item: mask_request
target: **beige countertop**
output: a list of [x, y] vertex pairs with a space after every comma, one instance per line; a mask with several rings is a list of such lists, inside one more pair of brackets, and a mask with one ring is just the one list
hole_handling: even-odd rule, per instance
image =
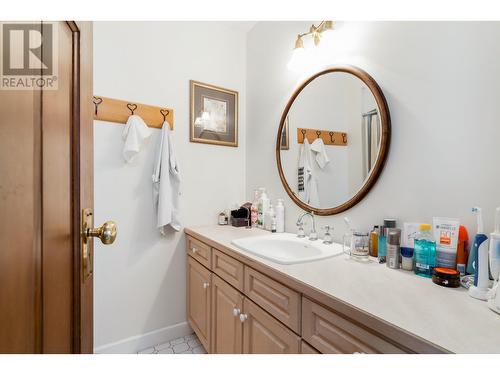
[[282, 265], [262, 258], [242, 250], [231, 244], [234, 239], [271, 233], [258, 229], [249, 229], [212, 225], [185, 229], [231, 250], [299, 281], [381, 319], [452, 352], [459, 353], [500, 353], [500, 316], [489, 309], [486, 303], [469, 297], [465, 288], [447, 288], [436, 285], [429, 279], [417, 276], [412, 272], [391, 269], [374, 261], [364, 263], [350, 260], [345, 254], [324, 260], [292, 265]]

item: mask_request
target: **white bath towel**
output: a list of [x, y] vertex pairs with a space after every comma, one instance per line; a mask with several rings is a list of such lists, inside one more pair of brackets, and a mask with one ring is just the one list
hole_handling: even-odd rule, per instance
[[298, 170], [298, 188], [299, 198], [304, 202], [314, 207], [319, 207], [319, 199], [318, 188], [312, 162], [312, 152], [307, 138], [305, 138], [299, 155]]
[[168, 122], [164, 122], [161, 131], [161, 136], [157, 150], [156, 159], [156, 163], [152, 177], [153, 183], [153, 203], [157, 213], [157, 225], [162, 235], [166, 235], [166, 229], [169, 226], [178, 232], [181, 228], [179, 213], [179, 204], [181, 177], [180, 178], [179, 167], [175, 153], [171, 130]]
[[320, 138], [318, 138], [314, 140], [314, 141], [311, 145], [311, 149], [314, 153], [315, 155], [315, 159], [319, 167], [322, 169], [328, 164], [329, 160], [323, 140]]
[[139, 153], [143, 145], [150, 137], [152, 133], [151, 129], [145, 124], [141, 117], [135, 115], [131, 115], [128, 119], [124, 129], [122, 133], [122, 138], [124, 139], [123, 156], [126, 162], [130, 163], [134, 160], [135, 156]]

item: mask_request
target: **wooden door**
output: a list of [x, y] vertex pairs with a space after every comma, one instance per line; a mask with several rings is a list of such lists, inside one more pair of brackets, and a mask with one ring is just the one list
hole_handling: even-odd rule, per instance
[[239, 316], [243, 308], [243, 295], [226, 282], [216, 275], [212, 275], [212, 322], [211, 326], [212, 332], [212, 338], [211, 353], [216, 354], [242, 354], [242, 338], [243, 328]]
[[188, 256], [188, 270], [187, 274], [188, 292], [187, 294], [188, 298], [187, 308], [188, 322], [197, 335], [205, 349], [210, 353], [211, 328], [210, 330], [211, 316], [211, 272], [195, 260], [190, 256]]
[[[92, 60], [88, 59], [91, 37], [91, 24], [82, 24], [86, 30], [83, 34], [75, 23], [57, 22], [52, 24], [57, 36], [57, 53], [54, 60], [57, 73], [57, 90], [0, 90], [0, 213], [0, 236], [2, 243], [0, 254], [0, 353], [59, 353], [92, 352], [92, 346], [84, 349], [80, 343], [82, 337], [89, 337], [92, 344], [92, 330], [83, 332], [80, 328], [80, 310], [85, 304], [80, 302], [79, 261], [80, 245], [79, 214], [81, 198], [88, 204], [92, 204], [92, 189], [81, 192], [80, 180], [92, 181], [92, 159], [88, 165], [88, 154], [92, 155], [92, 138], [88, 141], [89, 130], [82, 131], [83, 140], [80, 133], [81, 128], [93, 129], [91, 106], [79, 106], [80, 100], [91, 102], [92, 71], [87, 69], [84, 75], [80, 70], [80, 58], [92, 67]], [[47, 29], [42, 22], [29, 23], [45, 38]], [[24, 50], [23, 39], [11, 39], [11, 48]], [[49, 54], [48, 44], [42, 43], [41, 55]], [[85, 163], [85, 171], [81, 174], [80, 165]], [[79, 48], [84, 39], [85, 49]], [[87, 155], [85, 161], [80, 158]]]
[[246, 354], [296, 354], [300, 353], [300, 337], [295, 334], [280, 322], [250, 300], [245, 297], [243, 311], [244, 316], [243, 329], [243, 352]]

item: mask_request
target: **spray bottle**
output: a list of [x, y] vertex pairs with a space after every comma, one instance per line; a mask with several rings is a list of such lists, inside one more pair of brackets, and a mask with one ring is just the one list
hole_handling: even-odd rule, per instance
[[472, 267], [474, 275], [474, 284], [469, 289], [469, 295], [474, 298], [483, 300], [487, 300], [489, 281], [488, 256], [488, 238], [484, 232], [482, 219], [481, 208], [477, 207], [473, 207], [472, 212], [476, 214], [477, 220], [477, 231], [470, 253], [467, 272], [469, 272], [469, 263]]

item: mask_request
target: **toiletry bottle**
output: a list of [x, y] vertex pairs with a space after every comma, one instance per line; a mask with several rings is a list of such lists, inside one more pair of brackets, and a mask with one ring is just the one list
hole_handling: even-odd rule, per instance
[[413, 260], [414, 248], [406, 247], [401, 247], [401, 257], [402, 263], [401, 261], [401, 266], [403, 270], [412, 271], [413, 269], [413, 265], [414, 261]]
[[264, 229], [270, 231], [271, 231], [272, 219], [274, 215], [275, 218], [275, 213], [274, 208], [272, 204], [269, 204], [269, 206], [264, 215]]
[[386, 262], [386, 242], [385, 231], [385, 227], [386, 226], [382, 225], [379, 227], [378, 244], [378, 260], [381, 264]]
[[270, 201], [266, 193], [266, 189], [264, 188], [260, 188], [259, 191], [260, 191], [258, 203], [258, 217], [257, 226], [260, 228], [264, 228], [264, 220], [265, 213], [268, 209]]
[[255, 190], [254, 191], [254, 198], [251, 207], [251, 225], [252, 227], [256, 227], [257, 226], [258, 214], [258, 208], [259, 194], [259, 190], [257, 189]]
[[434, 217], [433, 220], [433, 233], [436, 244], [436, 267], [455, 269], [456, 267], [456, 262], [459, 228], [460, 224], [458, 219]]
[[283, 201], [283, 199], [277, 199], [277, 204], [275, 208], [276, 218], [276, 232], [281, 233], [285, 231], [285, 209]]
[[387, 233], [386, 242], [386, 266], [393, 269], [400, 269], [400, 250], [401, 230], [398, 228], [390, 228]]
[[277, 231], [277, 218], [275, 213], [273, 213], [271, 217], [271, 231], [272, 233], [276, 233]]
[[464, 276], [466, 272], [467, 263], [468, 255], [468, 243], [469, 239], [467, 229], [462, 225], [460, 225], [459, 230], [458, 238], [457, 253], [456, 260], [457, 270], [461, 274], [459, 275]]
[[396, 228], [396, 220], [394, 219], [384, 219], [384, 224], [381, 228], [379, 236], [378, 247], [378, 257], [379, 263], [385, 263], [386, 261], [386, 241], [388, 230], [392, 228]]
[[471, 285], [468, 292], [471, 297], [482, 300], [487, 300], [488, 289], [489, 285], [489, 279], [488, 258], [489, 254], [488, 243], [488, 236], [484, 233], [481, 208], [477, 207], [473, 207], [471, 211], [477, 215], [477, 224], [478, 228], [470, 254], [469, 259], [469, 264], [471, 256], [473, 258], [472, 265], [474, 272], [474, 285]]
[[370, 256], [374, 257], [378, 257], [378, 246], [379, 226], [375, 225], [373, 229], [370, 233], [369, 246], [369, 250]]
[[430, 224], [420, 224], [420, 230], [417, 234], [414, 241], [414, 250], [415, 266], [414, 271], [417, 275], [431, 278], [433, 269], [435, 267], [436, 257], [436, 244], [433, 237]]

